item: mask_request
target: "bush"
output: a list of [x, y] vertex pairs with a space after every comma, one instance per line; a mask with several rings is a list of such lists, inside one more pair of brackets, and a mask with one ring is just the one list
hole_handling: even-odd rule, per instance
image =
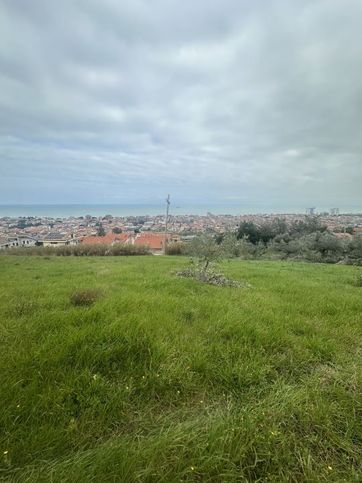
[[357, 275], [356, 282], [356, 286], [358, 287], [362, 287], [362, 273], [361, 273]]
[[186, 247], [185, 254], [189, 255], [197, 259], [200, 264], [204, 264], [204, 268], [206, 269], [210, 263], [218, 260], [223, 257], [223, 253], [221, 245], [218, 245], [213, 237], [204, 234], [193, 239]]
[[83, 290], [78, 290], [74, 292], [70, 295], [70, 301], [72, 305], [77, 306], [90, 306], [94, 304], [99, 298], [100, 297], [100, 293], [98, 290], [94, 289], [87, 289]]
[[106, 254], [108, 255], [119, 256], [124, 256], [145, 255], [150, 255], [151, 253], [149, 247], [142, 245], [128, 245], [120, 243], [118, 243], [108, 247], [110, 251]]
[[49, 247], [40, 246], [34, 247], [22, 247], [7, 249], [0, 252], [3, 255], [34, 256], [42, 256], [46, 255], [59, 256], [120, 256], [143, 255], [151, 255], [150, 249], [146, 246], [136, 245], [129, 245], [118, 243], [113, 245], [101, 244], [85, 245], [81, 244], [75, 245], [68, 245]]
[[184, 243], [180, 242], [173, 242], [175, 243], [171, 243], [166, 246], [166, 254], [169, 255], [182, 255], [186, 253], [186, 248]]
[[333, 235], [327, 232], [317, 232], [310, 234], [294, 238], [289, 235], [276, 237], [268, 246], [268, 252], [277, 256], [282, 259], [304, 260], [317, 263], [338, 263], [344, 259], [346, 251], [345, 243]]
[[209, 267], [205, 269], [199, 266], [194, 267], [190, 267], [184, 270], [177, 272], [177, 276], [184, 277], [194, 278], [200, 282], [218, 286], [225, 286], [241, 288], [246, 288], [251, 286], [245, 282], [238, 281], [229, 279], [225, 277], [222, 273], [217, 272]]
[[348, 245], [347, 254], [348, 252], [347, 259], [348, 263], [356, 265], [362, 265], [362, 236], [358, 235], [353, 238]]
[[244, 221], [240, 225], [237, 232], [237, 238], [240, 239], [245, 238], [251, 243], [255, 245], [261, 242], [266, 243], [273, 239], [276, 236], [287, 232], [287, 225], [285, 220], [277, 218], [273, 222], [269, 223], [264, 223], [260, 225], [257, 225], [253, 222]]

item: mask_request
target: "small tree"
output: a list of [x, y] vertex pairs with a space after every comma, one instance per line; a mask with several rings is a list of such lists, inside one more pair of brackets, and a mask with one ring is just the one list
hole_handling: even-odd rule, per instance
[[356, 236], [349, 242], [348, 247], [348, 259], [349, 263], [355, 264], [358, 265], [362, 265], [362, 235], [357, 235], [359, 236]]
[[188, 252], [192, 257], [196, 258], [200, 267], [204, 272], [208, 269], [211, 262], [214, 262], [220, 259], [222, 255], [222, 249], [220, 245], [216, 243], [214, 237], [203, 235], [193, 239], [189, 246]]
[[289, 230], [292, 235], [300, 235], [298, 236], [306, 235], [318, 232], [323, 232], [327, 231], [327, 227], [321, 224], [319, 217], [315, 216], [306, 216], [303, 221], [301, 220], [293, 222]]
[[104, 237], [106, 234], [103, 226], [102, 223], [100, 223], [97, 230], [97, 236]]
[[240, 225], [237, 232], [237, 237], [238, 239], [247, 238], [251, 243], [256, 244], [260, 239], [260, 234], [257, 226], [252, 222], [243, 221]]
[[214, 236], [202, 235], [192, 240], [188, 247], [188, 254], [193, 257], [191, 261], [193, 265], [187, 269], [176, 273], [183, 277], [191, 277], [201, 282], [213, 285], [224, 286], [243, 287], [245, 288], [250, 286], [245, 282], [227, 279], [221, 272], [215, 271], [211, 266], [212, 263], [221, 259], [224, 253], [222, 245], [218, 244]]
[[238, 239], [246, 238], [252, 244], [256, 245], [262, 242], [266, 244], [272, 240], [278, 235], [285, 234], [287, 231], [287, 225], [284, 219], [277, 218], [273, 221], [264, 223], [257, 225], [252, 222], [245, 221], [241, 223], [236, 234]]

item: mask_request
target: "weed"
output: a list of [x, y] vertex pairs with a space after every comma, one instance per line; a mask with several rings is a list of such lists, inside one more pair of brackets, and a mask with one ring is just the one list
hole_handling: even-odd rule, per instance
[[7, 311], [7, 313], [10, 317], [14, 318], [26, 316], [31, 316], [37, 311], [38, 305], [37, 301], [30, 298], [20, 297], [15, 301], [11, 304]]
[[358, 274], [356, 278], [356, 282], [355, 282], [357, 287], [362, 287], [362, 273], [360, 274]]
[[194, 278], [200, 282], [212, 285], [219, 286], [224, 286], [242, 288], [247, 288], [251, 286], [248, 283], [240, 281], [228, 279], [222, 273], [218, 272], [213, 268], [209, 264], [206, 268], [203, 264], [198, 264], [192, 266], [188, 268], [177, 272], [176, 274], [181, 277], [189, 277]]
[[99, 290], [93, 289], [84, 289], [82, 290], [78, 290], [74, 292], [70, 295], [70, 301], [72, 305], [77, 306], [90, 306], [94, 304], [100, 297], [100, 293]]
[[5, 256], [41, 256], [45, 260], [49, 260], [51, 256], [124, 256], [147, 255], [151, 254], [149, 247], [138, 245], [128, 245], [121, 243], [117, 243], [113, 245], [103, 244], [97, 244], [85, 245], [81, 244], [75, 245], [51, 246], [18, 247], [0, 251], [0, 255]]

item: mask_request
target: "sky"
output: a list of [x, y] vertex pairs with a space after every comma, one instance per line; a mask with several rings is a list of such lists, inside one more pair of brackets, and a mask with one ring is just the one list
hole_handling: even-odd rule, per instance
[[157, 203], [169, 193], [177, 203], [226, 203], [271, 206], [362, 206], [362, 0], [151, 0], [0, 0], [0, 203]]

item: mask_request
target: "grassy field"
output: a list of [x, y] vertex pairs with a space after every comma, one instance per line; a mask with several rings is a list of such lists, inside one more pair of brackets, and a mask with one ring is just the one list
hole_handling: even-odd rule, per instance
[[[252, 289], [207, 286], [190, 279], [177, 278], [172, 272], [187, 265], [187, 259], [175, 257], [64, 258], [52, 257], [1, 257], [0, 262], [0, 376], [1, 380], [0, 421], [0, 481], [99, 482], [249, 481], [272, 482], [361, 482], [362, 419], [361, 378], [362, 288], [354, 285], [358, 270], [354, 267], [272, 262], [224, 262], [223, 270], [229, 277], [250, 282]], [[76, 290], [97, 289], [99, 298], [92, 307], [73, 306], [69, 298]]]

